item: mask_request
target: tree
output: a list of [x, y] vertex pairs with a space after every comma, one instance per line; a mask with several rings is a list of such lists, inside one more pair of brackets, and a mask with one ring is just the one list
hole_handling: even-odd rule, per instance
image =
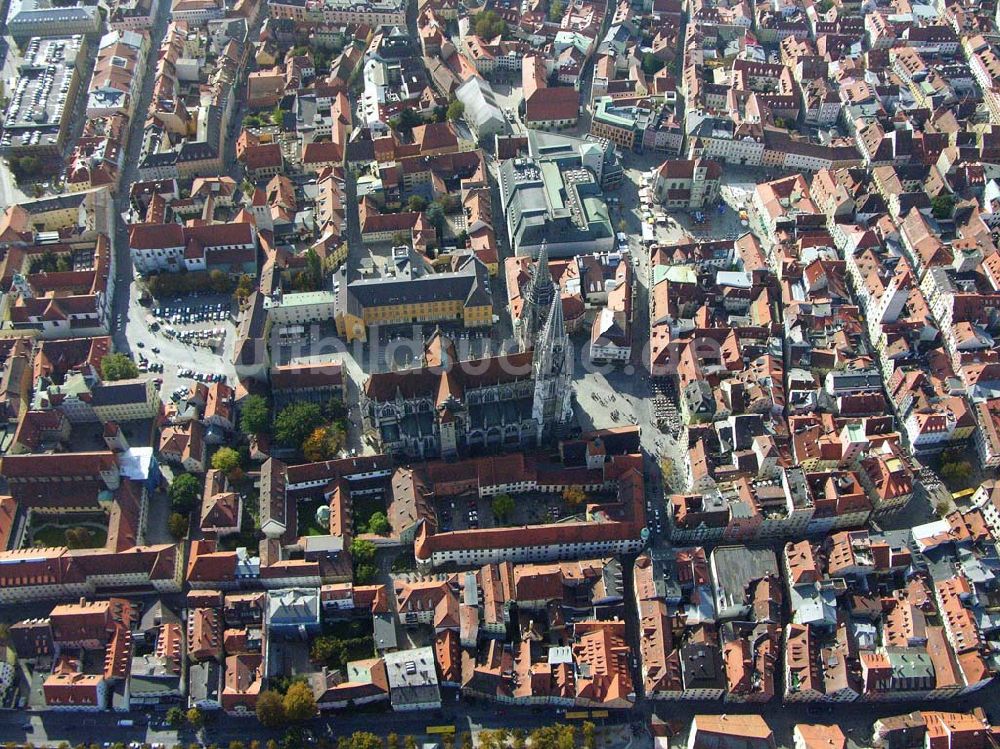
[[375, 579], [378, 571], [375, 565], [367, 563], [355, 564], [353, 575], [354, 583], [363, 585], [372, 583]]
[[310, 658], [314, 663], [327, 665], [332, 669], [339, 670], [346, 662], [347, 655], [344, 641], [334, 636], [321, 635], [313, 639], [310, 648]]
[[486, 39], [492, 39], [498, 36], [503, 36], [507, 30], [507, 23], [496, 12], [489, 10], [474, 16], [472, 20], [472, 26], [476, 35]]
[[574, 507], [580, 504], [586, 500], [586, 493], [581, 488], [574, 486], [569, 486], [562, 493], [563, 500], [569, 505]]
[[278, 742], [274, 739], [269, 739], [266, 744], [266, 749], [278, 749]]
[[197, 477], [189, 473], [182, 473], [175, 477], [168, 490], [168, 495], [171, 500], [172, 507], [176, 512], [186, 515], [199, 503], [201, 495], [201, 483]]
[[377, 548], [372, 541], [356, 538], [351, 541], [350, 550], [352, 558], [355, 563], [364, 563], [373, 561], [376, 554]]
[[189, 528], [189, 522], [188, 517], [182, 514], [174, 512], [168, 517], [167, 528], [172, 537], [179, 540], [185, 537]]
[[408, 108], [402, 110], [398, 116], [390, 119], [388, 124], [394, 130], [404, 133], [410, 133], [414, 127], [424, 124], [424, 119], [412, 109]]
[[242, 274], [237, 283], [234, 295], [238, 300], [242, 302], [248, 299], [255, 289], [256, 285], [253, 278], [247, 274]]
[[446, 116], [449, 121], [456, 121], [460, 119], [464, 116], [465, 106], [461, 100], [455, 99], [450, 102], [446, 111]]
[[9, 641], [10, 635], [10, 625], [5, 622], [0, 622], [0, 644], [5, 644]]
[[440, 204], [435, 201], [430, 204], [426, 212], [427, 221], [440, 233], [443, 229], [445, 225], [445, 218], [444, 211]]
[[245, 749], [245, 745], [242, 741], [234, 740], [229, 743], [228, 749]]
[[334, 458], [344, 445], [346, 434], [339, 424], [316, 428], [303, 442], [301, 447], [303, 455], [307, 461], [316, 462]]
[[342, 399], [333, 395], [327, 403], [324, 409], [324, 413], [327, 419], [333, 422], [340, 422], [346, 420], [349, 414], [348, 408]]
[[417, 745], [415, 740], [412, 735], [407, 735], [404, 740], [404, 749], [417, 749]]
[[468, 232], [463, 228], [456, 237], [456, 243], [458, 247], [462, 248], [466, 247], [468, 243], [470, 238]]
[[202, 728], [204, 724], [204, 716], [198, 708], [192, 707], [186, 713], [186, 719], [188, 724], [192, 726], [196, 731]]
[[233, 448], [224, 446], [219, 448], [213, 456], [211, 462], [212, 468], [219, 470], [228, 475], [232, 474], [234, 471], [240, 467], [240, 457], [238, 452]]
[[562, 19], [564, 8], [564, 6], [561, 0], [550, 0], [548, 16], [549, 20], [553, 22], [558, 22]]
[[209, 274], [209, 283], [213, 292], [221, 294], [230, 292], [233, 286], [229, 276], [222, 271], [214, 268]]
[[289, 688], [284, 697], [283, 706], [286, 719], [295, 722], [307, 720], [315, 716], [317, 712], [317, 707], [311, 687], [306, 682], [295, 682]]
[[500, 522], [506, 522], [515, 509], [515, 501], [511, 495], [504, 493], [496, 496], [492, 501], [491, 506], [494, 515]]
[[560, 724], [555, 725], [545, 726], [532, 731], [530, 739], [532, 749], [575, 749], [574, 727]]
[[25, 156], [16, 161], [12, 160], [12, 167], [16, 164], [16, 170], [20, 176], [28, 177], [36, 175], [39, 171], [41, 164], [40, 160], [36, 157], [32, 156]]
[[970, 462], [966, 460], [959, 460], [961, 461], [943, 463], [940, 469], [940, 474], [946, 483], [957, 485], [967, 483], [972, 473], [972, 466]]
[[512, 749], [524, 749], [526, 736], [524, 729], [519, 728], [515, 728], [512, 733]]
[[368, 531], [373, 534], [380, 535], [387, 535], [390, 530], [390, 525], [385, 513], [380, 511], [376, 511], [371, 516], [368, 522]]
[[301, 401], [288, 404], [277, 416], [274, 423], [274, 436], [278, 443], [285, 447], [301, 447], [306, 438], [323, 423], [324, 419], [322, 409], [318, 404]]
[[408, 210], [412, 212], [422, 212], [427, 206], [427, 200], [419, 195], [412, 195], [409, 199], [407, 203]]
[[399, 749], [399, 739], [398, 735], [394, 732], [390, 732], [386, 738], [386, 749]]
[[296, 288], [301, 291], [315, 291], [321, 287], [323, 279], [323, 275], [322, 260], [313, 248], [309, 248], [306, 252], [305, 256], [306, 264], [306, 269], [300, 273], [295, 280]]
[[666, 62], [656, 57], [652, 52], [644, 54], [641, 66], [643, 71], [648, 75], [653, 75], [663, 68]]
[[169, 725], [174, 728], [179, 728], [184, 723], [185, 719], [184, 711], [175, 706], [167, 710], [166, 719]]
[[284, 118], [284, 112], [280, 103], [279, 102], [270, 113], [270, 117], [271, 123], [279, 126], [279, 127], [283, 126]]
[[250, 395], [245, 399], [241, 408], [240, 419], [240, 425], [243, 432], [249, 435], [269, 432], [270, 424], [270, 410], [267, 400], [261, 395]]
[[354, 732], [350, 738], [350, 749], [382, 749], [383, 743], [380, 737], [370, 732]]
[[271, 690], [265, 690], [258, 695], [256, 707], [256, 715], [261, 724], [269, 728], [276, 728], [282, 726], [286, 720], [283, 697], [278, 692]]
[[596, 749], [596, 728], [594, 723], [590, 721], [585, 721], [582, 725], [581, 729], [584, 749]]
[[90, 548], [92, 543], [92, 535], [90, 531], [83, 527], [73, 527], [66, 530], [65, 535], [67, 549], [79, 549]]
[[954, 208], [955, 200], [953, 196], [949, 194], [943, 193], [934, 197], [931, 202], [933, 216], [938, 219], [944, 219], [950, 217]]
[[100, 366], [102, 379], [106, 381], [114, 381], [134, 378], [138, 376], [138, 369], [134, 362], [126, 355], [122, 353], [111, 353], [102, 358]]
[[935, 511], [938, 516], [944, 518], [951, 510], [951, 503], [949, 500], [942, 498], [935, 504]]

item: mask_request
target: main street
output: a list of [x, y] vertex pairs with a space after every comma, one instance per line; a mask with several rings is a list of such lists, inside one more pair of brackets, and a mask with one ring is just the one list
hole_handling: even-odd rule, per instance
[[[37, 746], [62, 742], [92, 744], [142, 742], [152, 744], [161, 743], [170, 746], [194, 741], [224, 745], [232, 741], [280, 739], [285, 731], [265, 729], [254, 716], [241, 717], [208, 714], [204, 730], [197, 735], [188, 727], [180, 731], [155, 729], [146, 725], [149, 715], [145, 713], [89, 714], [59, 712], [37, 713], [33, 715], [13, 711], [0, 713], [0, 742], [29, 742]], [[315, 736], [341, 737], [361, 730], [384, 736], [390, 734], [422, 736], [429, 725], [455, 725], [458, 732], [501, 728], [530, 730], [557, 722], [562, 712], [549, 708], [517, 708], [456, 702], [454, 688], [444, 694], [445, 704], [441, 711], [396, 712], [368, 708], [326, 715], [303, 724]], [[121, 719], [133, 720], [131, 727], [117, 725]], [[23, 727], [29, 721], [33, 729], [27, 732]]]

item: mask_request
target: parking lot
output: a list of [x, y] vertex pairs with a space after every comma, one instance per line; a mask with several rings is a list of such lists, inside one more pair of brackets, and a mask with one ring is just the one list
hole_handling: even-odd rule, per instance
[[154, 307], [150, 313], [163, 324], [182, 325], [195, 325], [208, 322], [221, 322], [231, 318], [231, 303], [228, 299], [217, 301], [212, 297], [209, 301], [191, 301]]
[[192, 295], [184, 300], [145, 307], [138, 304], [137, 294], [132, 296], [128, 312], [121, 314], [116, 322], [120, 329], [125, 329], [130, 352], [142, 372], [156, 375], [161, 384], [161, 396], [167, 401], [172, 393], [181, 387], [188, 389], [197, 372], [205, 382], [211, 381], [209, 375], [217, 376], [221, 381], [236, 382], [232, 362], [232, 349], [235, 336], [235, 325], [231, 318], [231, 298], [227, 295]]
[[[530, 524], [545, 524], [563, 521], [576, 516], [583, 512], [584, 504], [572, 506], [565, 502], [561, 495], [535, 492], [515, 495], [515, 508], [508, 516], [498, 519], [494, 516], [491, 497], [481, 498], [474, 494], [439, 500], [436, 506], [440, 532], [444, 532], [470, 529], [518, 526]], [[589, 497], [584, 501], [594, 501], [597, 497]]]

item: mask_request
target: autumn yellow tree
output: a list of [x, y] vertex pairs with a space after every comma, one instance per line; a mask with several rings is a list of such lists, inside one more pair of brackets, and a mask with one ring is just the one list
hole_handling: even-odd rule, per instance
[[335, 425], [319, 427], [313, 430], [302, 444], [303, 455], [307, 461], [316, 462], [330, 459], [334, 457], [344, 445], [345, 437], [344, 431]]
[[575, 486], [569, 486], [562, 493], [563, 500], [569, 505], [574, 507], [584, 502], [587, 497], [586, 493], [580, 488]]

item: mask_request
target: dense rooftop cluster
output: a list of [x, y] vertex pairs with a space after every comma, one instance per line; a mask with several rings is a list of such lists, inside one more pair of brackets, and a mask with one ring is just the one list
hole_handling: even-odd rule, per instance
[[[119, 0], [106, 4], [14, 0], [8, 12], [10, 86], [0, 143], [0, 399], [0, 617], [12, 655], [0, 663], [0, 704], [31, 710], [86, 710], [107, 716], [178, 708], [265, 717], [292, 681], [314, 711], [427, 710], [461, 720], [466, 700], [623, 721], [652, 713], [651, 732], [685, 736], [688, 749], [774, 749], [779, 742], [761, 715], [770, 703], [813, 716], [827, 704], [860, 703], [874, 726], [869, 745], [891, 749], [992, 749], [1000, 736], [985, 712], [999, 667], [1000, 431], [1000, 10], [975, 0], [781, 0], [484, 0], [218, 0]], [[789, 741], [798, 749], [847, 749], [841, 729], [798, 722]], [[893, 716], [894, 700], [942, 708]]]

